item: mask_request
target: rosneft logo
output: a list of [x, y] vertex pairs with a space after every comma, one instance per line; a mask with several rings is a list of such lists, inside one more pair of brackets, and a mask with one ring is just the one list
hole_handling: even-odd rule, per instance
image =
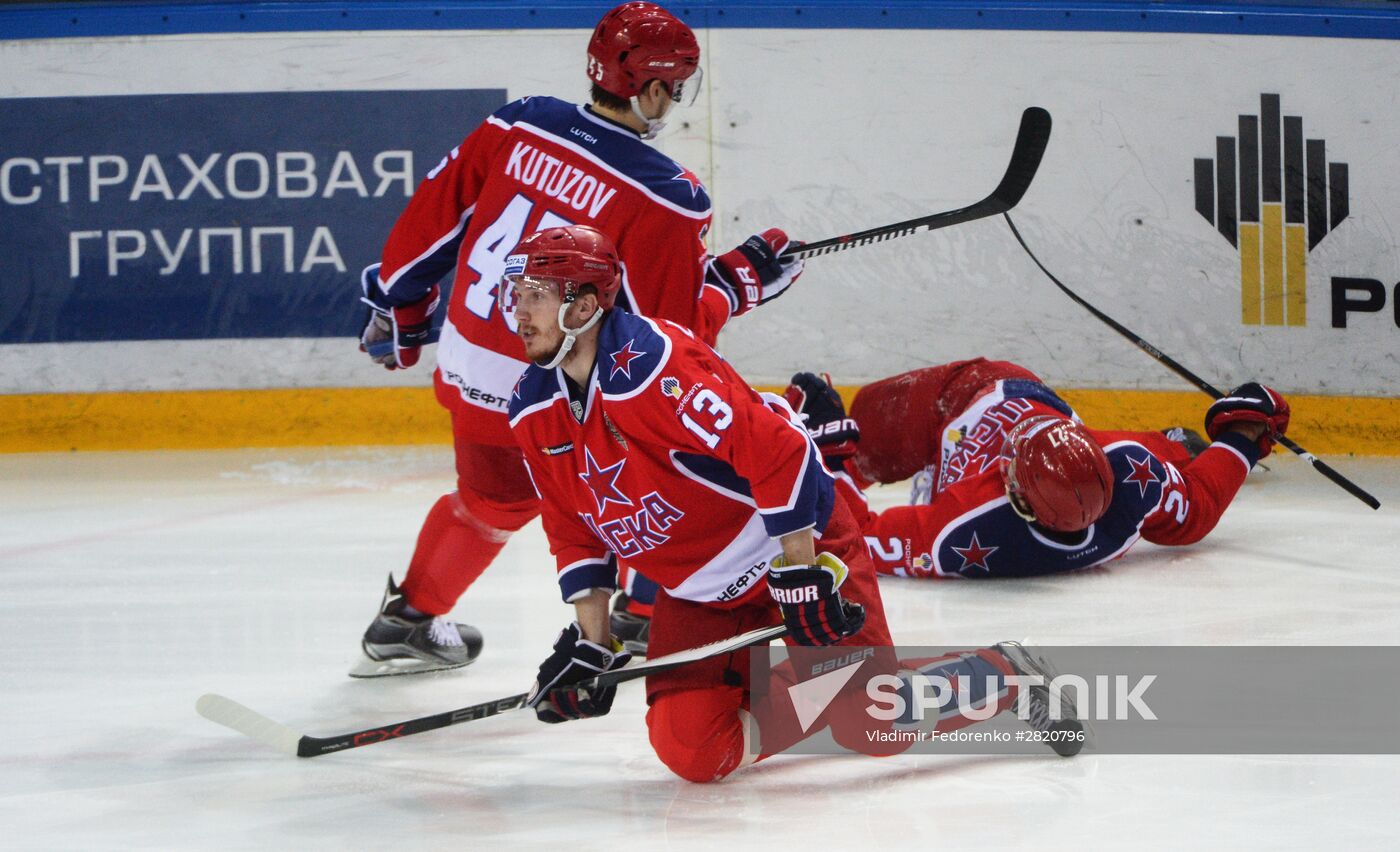
[[1348, 166], [1344, 163], [1327, 163], [1324, 139], [1305, 139], [1301, 116], [1281, 116], [1279, 94], [1262, 94], [1259, 115], [1238, 115], [1238, 136], [1217, 136], [1215, 159], [1198, 158], [1194, 160], [1196, 210], [1240, 251], [1241, 321], [1247, 325], [1307, 325], [1307, 254], [1349, 215]]

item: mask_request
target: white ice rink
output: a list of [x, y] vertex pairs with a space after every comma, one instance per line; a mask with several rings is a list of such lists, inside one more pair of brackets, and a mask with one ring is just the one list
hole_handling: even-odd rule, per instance
[[[29, 849], [188, 848], [335, 849], [612, 848], [765, 848], [785, 852], [903, 848], [1394, 849], [1400, 844], [1400, 757], [1019, 757], [775, 758], [718, 784], [698, 786], [672, 778], [649, 751], [639, 685], [623, 686], [611, 717], [552, 727], [516, 713], [312, 760], [287, 758], [196, 716], [193, 702], [204, 691], [222, 692], [307, 733], [332, 734], [523, 692], [570, 610], [560, 603], [539, 524], [518, 535], [455, 612], [486, 633], [486, 653], [471, 669], [436, 675], [357, 682], [345, 677], [390, 570], [401, 573], [425, 510], [451, 483], [447, 448], [0, 455], [0, 847]], [[886, 581], [881, 584], [897, 641], [966, 646], [1025, 636], [1047, 644], [1395, 644], [1400, 631], [1400, 460], [1337, 459], [1335, 464], [1387, 504], [1374, 513], [1298, 462], [1275, 455], [1272, 473], [1252, 477], [1214, 535], [1198, 546], [1173, 551], [1142, 545], [1112, 567], [1072, 576], [998, 583]], [[885, 488], [876, 502], [893, 504], [904, 492]]]

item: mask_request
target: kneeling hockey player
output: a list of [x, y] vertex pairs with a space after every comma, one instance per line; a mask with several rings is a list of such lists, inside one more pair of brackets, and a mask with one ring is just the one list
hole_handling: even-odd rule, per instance
[[[576, 621], [563, 630], [540, 670], [530, 701], [540, 720], [556, 722], [608, 713], [616, 689], [566, 688], [629, 661], [609, 630], [609, 600], [620, 563], [660, 584], [650, 634], [651, 654], [662, 655], [780, 623], [788, 627], [788, 644], [891, 646], [875, 574], [858, 527], [819, 458], [816, 447], [781, 397], [759, 395], [714, 351], [677, 324], [643, 318], [614, 307], [622, 270], [610, 239], [587, 225], [549, 228], [522, 240], [507, 261], [501, 309], [513, 313], [530, 366], [519, 379], [508, 403], [511, 427], [541, 500], [543, 522], [563, 598], [575, 606]], [[649, 738], [658, 757], [679, 776], [696, 781], [716, 780], [759, 758], [746, 748], [744, 716], [749, 709], [748, 654], [720, 656], [647, 678]], [[971, 675], [973, 684], [993, 676], [1044, 670], [1022, 649], [1008, 644], [920, 663], [921, 671]], [[868, 720], [852, 727], [830, 722], [833, 736], [845, 746], [872, 752]], [[1009, 685], [978, 699], [1009, 708], [1017, 693]], [[1036, 712], [1038, 691], [1029, 689], [1033, 727], [1061, 725]], [[783, 738], [764, 730], [764, 754], [781, 750]], [[960, 728], [970, 721], [956, 714], [938, 721], [941, 730]]]

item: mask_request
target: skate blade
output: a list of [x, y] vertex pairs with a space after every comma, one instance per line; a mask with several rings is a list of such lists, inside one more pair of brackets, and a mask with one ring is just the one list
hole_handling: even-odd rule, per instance
[[[1048, 673], [1051, 679], [1057, 678], [1060, 674], [1057, 668], [1044, 656], [1036, 649], [1042, 644], [1029, 637], [1020, 640], [1001, 644], [1008, 645], [1042, 670]], [[1077, 754], [1085, 747], [1092, 745], [1097, 737], [1095, 728], [1087, 714], [1081, 714], [1075, 704], [1075, 719], [1081, 726], [1086, 737], [1079, 749], [1073, 753]], [[1074, 696], [1072, 692], [1070, 696], [1072, 705]]]
[[432, 662], [414, 659], [400, 659], [377, 661], [363, 656], [347, 674], [353, 678], [373, 678], [417, 674], [462, 668], [473, 662], [457, 663]]

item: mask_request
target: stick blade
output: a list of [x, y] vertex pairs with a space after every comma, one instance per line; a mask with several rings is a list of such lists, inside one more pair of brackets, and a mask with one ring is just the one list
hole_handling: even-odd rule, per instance
[[1003, 207], [1000, 213], [1015, 207], [1028, 189], [1038, 169], [1051, 134], [1052, 120], [1049, 112], [1043, 108], [1034, 106], [1026, 109], [1023, 114], [1007, 172], [991, 197]]
[[196, 702], [195, 709], [203, 717], [213, 722], [224, 726], [291, 756], [298, 756], [298, 749], [302, 735], [290, 728], [274, 721], [227, 697], [211, 693], [202, 695]]

